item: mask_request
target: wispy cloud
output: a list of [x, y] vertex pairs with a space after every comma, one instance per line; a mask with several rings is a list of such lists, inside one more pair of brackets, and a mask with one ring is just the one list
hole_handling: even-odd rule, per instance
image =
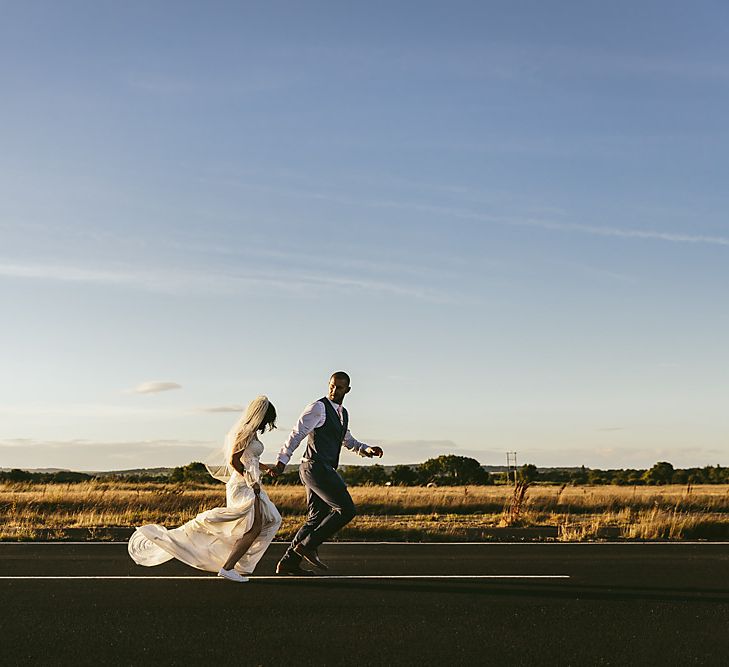
[[678, 57], [673, 53], [627, 51], [623, 49], [602, 49], [592, 46], [588, 49], [561, 44], [547, 43], [526, 44], [513, 42], [474, 47], [465, 44], [436, 52], [410, 51], [399, 59], [403, 68], [444, 76], [476, 79], [514, 80], [539, 83], [577, 74], [583, 75], [678, 79], [694, 81], [719, 82], [729, 80], [729, 66], [720, 59], [709, 60], [696, 58]]
[[654, 240], [676, 243], [703, 244], [729, 246], [729, 237], [701, 235], [671, 232], [665, 232], [650, 230], [627, 229], [612, 227], [602, 227], [570, 223], [565, 223], [534, 219], [508, 221], [507, 224], [542, 228], [548, 230], [567, 232], [575, 232], [600, 236]]
[[132, 272], [121, 269], [114, 270], [64, 265], [54, 265], [41, 262], [30, 262], [22, 263], [10, 261], [0, 261], [0, 276], [12, 278], [25, 278], [58, 281], [121, 284], [132, 284], [145, 283], [150, 276], [144, 271], [138, 271]]
[[0, 439], [0, 460], [5, 468], [61, 468], [83, 471], [105, 471], [157, 467], [171, 467], [185, 465], [193, 461], [204, 461], [220, 444], [214, 441], [184, 440], [169, 440], [109, 441], [72, 440], [62, 441], [27, 439]]
[[139, 384], [132, 392], [140, 394], [157, 393], [183, 388], [180, 384], [174, 382], [164, 381], [150, 381]]
[[575, 272], [581, 273], [599, 282], [604, 282], [630, 284], [636, 283], [635, 277], [630, 275], [613, 271], [598, 267], [586, 265], [582, 263], [570, 262], [560, 262], [552, 261], [551, 264], [567, 268]]
[[52, 449], [62, 449], [68, 447], [98, 447], [119, 448], [123, 449], [132, 446], [163, 448], [185, 446], [193, 447], [210, 444], [210, 441], [202, 441], [167, 439], [144, 440], [132, 441], [125, 440], [121, 441], [103, 441], [80, 439], [58, 440], [43, 440], [31, 438], [9, 438], [0, 440], [0, 446], [10, 448], [30, 448], [38, 446], [42, 446]]
[[711, 82], [720, 82], [729, 80], [729, 67], [723, 60], [704, 60], [685, 58], [676, 58], [674, 54], [663, 53], [648, 54], [611, 51], [583, 51], [562, 49], [558, 62], [573, 69], [608, 74], [619, 74], [638, 77], [658, 77]]
[[715, 448], [688, 445], [681, 447], [593, 447], [561, 449], [524, 449], [519, 452], [520, 460], [542, 466], [562, 466], [573, 467], [583, 465], [589, 467], [606, 469], [615, 468], [648, 468], [659, 461], [669, 461], [676, 467], [697, 467], [719, 463], [725, 466], [729, 461], [729, 450], [720, 450]]
[[[134, 417], [151, 418], [176, 418], [191, 417], [202, 414], [229, 413], [241, 413], [246, 406], [232, 404], [228, 405], [205, 407], [159, 407], [153, 402], [154, 407], [126, 405], [75, 403], [68, 404], [58, 403], [51, 404], [43, 403], [21, 404], [0, 404], [0, 415], [5, 415], [25, 417], [53, 417], [108, 418]], [[168, 390], [151, 388], [141, 392], [136, 389], [129, 390], [125, 393], [134, 394], [139, 393], [143, 394], [167, 391], [176, 388], [171, 386]], [[177, 384], [175, 383], [144, 383], [148, 384]]]
[[71, 404], [48, 404], [34, 403], [22, 405], [17, 404], [5, 405], [0, 405], [0, 414], [33, 417], [49, 417], [47, 416], [90, 418], [106, 417], [110, 418], [123, 417], [169, 417], [182, 416], [190, 411], [178, 408], [164, 408], [156, 407], [152, 408], [137, 406], [75, 403]]
[[68, 265], [50, 265], [39, 262], [20, 263], [0, 260], [0, 277], [32, 279], [129, 287], [149, 291], [175, 293], [195, 291], [206, 293], [233, 293], [261, 286], [295, 293], [301, 296], [312, 298], [318, 292], [311, 287], [326, 289], [388, 293], [396, 296], [440, 303], [451, 302], [454, 297], [444, 291], [394, 280], [382, 280], [353, 276], [338, 276], [310, 271], [285, 270], [268, 271], [252, 268], [244, 272], [221, 273], [216, 271], [192, 270], [160, 267], [153, 269], [125, 264], [103, 269]]
[[544, 219], [497, 216], [458, 208], [413, 204], [397, 203], [393, 202], [377, 204], [424, 211], [470, 220], [510, 226], [538, 228], [558, 232], [572, 232], [599, 236], [627, 238], [662, 241], [675, 243], [704, 244], [724, 246], [729, 246], [729, 237], [649, 230], [608, 227], [552, 221]]
[[608, 227], [552, 221], [543, 219], [496, 216], [457, 208], [412, 204], [396, 203], [378, 203], [379, 207], [385, 205], [442, 214], [463, 219], [510, 226], [539, 228], [551, 231], [570, 233], [571, 232], [600, 236], [652, 240], [676, 243], [703, 244], [729, 246], [729, 237], [649, 230]]
[[359, 199], [326, 192], [298, 189], [281, 188], [231, 181], [230, 184], [240, 187], [262, 190], [299, 198], [330, 201], [339, 204], [382, 209], [404, 210], [499, 225], [521, 227], [529, 227], [564, 233], [575, 233], [611, 237], [627, 238], [678, 243], [729, 246], [729, 237], [723, 236], [658, 231], [654, 230], [620, 228], [554, 221], [541, 218], [496, 215], [470, 209], [405, 200], [394, 200]]

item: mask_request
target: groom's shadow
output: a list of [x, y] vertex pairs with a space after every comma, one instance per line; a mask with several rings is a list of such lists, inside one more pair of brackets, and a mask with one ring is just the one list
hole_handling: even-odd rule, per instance
[[442, 594], [488, 597], [536, 598], [579, 600], [643, 600], [650, 601], [716, 603], [729, 604], [729, 589], [653, 587], [645, 586], [594, 585], [570, 582], [536, 582], [526, 583], [487, 581], [461, 581], [455, 582], [447, 580], [406, 581], [383, 578], [379, 580], [333, 579], [312, 577], [304, 579], [282, 579], [259, 581], [258, 585], [277, 587], [282, 586], [296, 586], [311, 589], [343, 590], [378, 593]]

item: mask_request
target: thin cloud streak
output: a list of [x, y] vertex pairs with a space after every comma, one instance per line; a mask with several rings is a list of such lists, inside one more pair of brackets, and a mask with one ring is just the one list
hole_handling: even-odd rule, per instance
[[272, 187], [238, 182], [228, 183], [240, 187], [261, 190], [283, 195], [316, 200], [323, 200], [338, 204], [374, 208], [385, 208], [412, 211], [460, 218], [466, 220], [479, 221], [508, 226], [541, 228], [547, 230], [561, 232], [572, 232], [602, 236], [654, 240], [677, 243], [703, 244], [729, 246], [729, 237], [688, 234], [684, 233], [628, 229], [612, 227], [602, 227], [573, 223], [564, 223], [532, 218], [513, 218], [486, 214], [471, 210], [439, 205], [421, 204], [412, 201], [376, 200], [361, 200], [333, 194]]
[[568, 232], [570, 231], [601, 236], [655, 240], [679, 243], [702, 244], [729, 246], [729, 237], [697, 235], [680, 233], [625, 229], [608, 227], [600, 227], [568, 223], [561, 223], [539, 220], [525, 220], [523, 221], [512, 221], [508, 224], [543, 228], [543, 229]]
[[[246, 407], [242, 405], [232, 405], [204, 407], [180, 407], [158, 408], [103, 404], [31, 404], [29, 405], [0, 405], [0, 415], [7, 415], [25, 417], [50, 417], [108, 418], [129, 417], [156, 418], [172, 418], [189, 417], [202, 414], [233, 413], [241, 413]], [[130, 389], [129, 394], [140, 393]]]
[[41, 446], [53, 449], [63, 449], [69, 447], [105, 447], [111, 449], [121, 449], [131, 446], [177, 447], [184, 446], [188, 447], [211, 446], [216, 444], [212, 441], [183, 440], [173, 439], [162, 439], [131, 441], [127, 440], [117, 441], [101, 441], [81, 439], [61, 440], [44, 440], [29, 438], [11, 438], [7, 439], [0, 439], [0, 447], [7, 448], [23, 448]]
[[31, 439], [2, 439], [0, 443], [0, 459], [4, 468], [56, 468], [83, 471], [109, 471], [180, 466], [195, 461], [204, 461], [220, 444], [213, 441], [183, 440], [124, 440], [111, 442], [82, 440], [54, 441]]
[[729, 237], [686, 234], [682, 233], [627, 229], [611, 227], [602, 227], [572, 223], [564, 223], [531, 218], [507, 218], [483, 214], [477, 212], [446, 207], [412, 204], [400, 204], [393, 202], [378, 202], [370, 205], [404, 208], [426, 212], [449, 215], [469, 220], [480, 221], [503, 225], [539, 228], [552, 231], [565, 232], [574, 232], [601, 236], [655, 240], [678, 243], [705, 244], [725, 246], [729, 246]]
[[174, 382], [160, 381], [150, 381], [139, 384], [133, 391], [134, 393], [141, 394], [157, 393], [180, 389], [183, 387], [179, 384]]
[[149, 408], [102, 404], [32, 404], [30, 405], [0, 405], [0, 414], [33, 417], [49, 416], [89, 418], [100, 417], [178, 417], [186, 414], [185, 409], [173, 408]]
[[53, 281], [113, 285], [142, 289], [146, 291], [173, 293], [188, 292], [192, 289], [204, 292], [228, 293], [260, 286], [292, 292], [305, 296], [311, 295], [310, 286], [334, 289], [357, 289], [387, 293], [397, 296], [438, 303], [451, 303], [454, 297], [437, 290], [363, 278], [345, 278], [307, 272], [275, 272], [251, 271], [247, 273], [218, 273], [199, 270], [158, 269], [154, 270], [126, 265], [113, 269], [101, 269], [63, 265], [51, 266], [39, 263], [28, 263], [0, 262], [0, 277], [48, 280]]
[[519, 452], [521, 460], [541, 466], [550, 467], [578, 467], [583, 464], [587, 467], [604, 469], [627, 468], [647, 469], [659, 461], [669, 461], [676, 467], [699, 467], [718, 464], [727, 465], [729, 452], [710, 447], [686, 445], [685, 447], [604, 447], [559, 449], [524, 449]]

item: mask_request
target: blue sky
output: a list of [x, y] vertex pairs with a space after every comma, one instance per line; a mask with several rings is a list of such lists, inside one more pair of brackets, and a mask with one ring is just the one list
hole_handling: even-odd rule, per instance
[[729, 464], [728, 259], [729, 9], [721, 2], [451, 2], [339, 3], [5, 2], [0, 27], [0, 361], [0, 466], [104, 469], [184, 464], [218, 445], [242, 405], [259, 393], [267, 393], [279, 410], [279, 430], [264, 439], [271, 458], [306, 403], [323, 395], [331, 371], [349, 370], [354, 386], [348, 400], [354, 436], [385, 448], [385, 464], [417, 462], [444, 452], [472, 456], [487, 464], [503, 464], [507, 450], [536, 465], [648, 466], [660, 459], [682, 466]]

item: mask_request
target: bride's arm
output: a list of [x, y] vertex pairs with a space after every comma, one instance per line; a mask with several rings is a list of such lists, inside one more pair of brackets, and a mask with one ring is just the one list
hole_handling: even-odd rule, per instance
[[240, 452], [232, 454], [231, 460], [231, 464], [234, 469], [240, 474], [244, 476], [246, 471], [241, 461], [241, 456]]

